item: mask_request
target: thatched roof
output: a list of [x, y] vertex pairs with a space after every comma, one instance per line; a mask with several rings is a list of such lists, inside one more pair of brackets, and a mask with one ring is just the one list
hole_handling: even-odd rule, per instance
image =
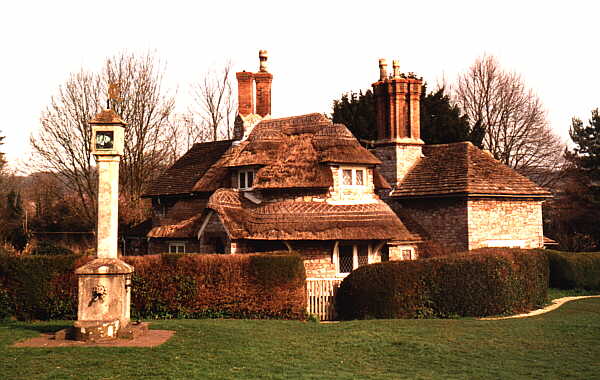
[[418, 197], [456, 195], [491, 196], [506, 196], [549, 197], [550, 193], [509, 167], [498, 162], [489, 154], [477, 148], [469, 142], [423, 146], [423, 156], [395, 190], [391, 192], [390, 196], [407, 198]]
[[395, 213], [382, 201], [367, 204], [335, 205], [322, 202], [279, 201], [256, 204], [244, 199], [239, 191], [227, 189], [219, 189], [211, 196], [207, 207], [218, 213], [232, 239], [285, 240], [363, 240], [386, 239], [415, 242], [421, 240], [407, 230]]
[[256, 125], [246, 141], [240, 144], [238, 151], [223, 166], [230, 167], [259, 166], [255, 180], [255, 189], [327, 188], [334, 184], [328, 163], [338, 163], [359, 164], [373, 166], [381, 163], [374, 155], [360, 145], [358, 141], [344, 125], [334, 124], [322, 115], [317, 113], [286, 118], [265, 120]]
[[154, 227], [148, 232], [147, 237], [154, 238], [194, 238], [200, 228], [202, 221], [202, 210], [198, 210], [199, 213], [189, 218], [174, 224], [157, 226]]
[[234, 141], [228, 140], [194, 144], [190, 150], [154, 181], [144, 195], [146, 197], [161, 195], [190, 194], [194, 189], [195, 186], [207, 173], [210, 177], [209, 181], [213, 186], [212, 190], [223, 186], [222, 181], [227, 179], [226, 176], [218, 175], [223, 173], [207, 172], [212, 168], [213, 164], [217, 163], [231, 146]]

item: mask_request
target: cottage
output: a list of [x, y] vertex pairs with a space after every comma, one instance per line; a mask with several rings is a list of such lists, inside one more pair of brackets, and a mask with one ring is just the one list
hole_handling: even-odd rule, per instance
[[271, 118], [271, 75], [266, 68], [267, 54], [261, 50], [259, 73], [237, 72], [239, 105], [233, 140], [196, 144], [157, 180], [150, 187], [145, 196], [152, 199], [154, 214], [151, 227], [147, 235], [149, 252], [239, 253], [286, 250], [297, 251], [303, 255], [308, 277], [330, 277], [343, 276], [359, 266], [374, 262], [416, 258], [421, 243], [431, 240], [457, 251], [485, 246], [539, 247], [543, 244], [541, 203], [549, 194], [469, 143], [424, 146], [420, 139], [419, 104], [422, 81], [411, 74], [402, 75], [395, 61], [393, 74], [388, 76], [385, 61], [380, 61], [380, 80], [373, 85], [376, 94], [378, 139], [372, 152], [364, 148], [344, 125], [334, 123], [319, 113], [275, 119]]

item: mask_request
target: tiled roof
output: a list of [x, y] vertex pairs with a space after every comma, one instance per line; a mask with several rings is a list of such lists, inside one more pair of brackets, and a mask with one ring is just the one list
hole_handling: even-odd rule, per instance
[[367, 204], [335, 205], [324, 202], [306, 201], [283, 201], [255, 204], [243, 198], [242, 193], [228, 189], [219, 189], [210, 198], [207, 206], [218, 213], [232, 239], [289, 240], [358, 240], [389, 239], [415, 242], [421, 240], [406, 229], [395, 213], [382, 201]]
[[[169, 195], [182, 194], [191, 193], [197, 182], [207, 173], [208, 169], [222, 157], [232, 144], [233, 140], [228, 140], [194, 144], [192, 148], [152, 183], [144, 196]], [[216, 188], [220, 187], [218, 182], [224, 178], [216, 176], [211, 181]]]
[[423, 146], [423, 156], [411, 170], [398, 187], [391, 192], [390, 196], [401, 197], [412, 197], [458, 195], [509, 196], [523, 196], [548, 197], [551, 193], [539, 187], [530, 180], [503, 164], [494, 159], [491, 155], [475, 147], [469, 142]]

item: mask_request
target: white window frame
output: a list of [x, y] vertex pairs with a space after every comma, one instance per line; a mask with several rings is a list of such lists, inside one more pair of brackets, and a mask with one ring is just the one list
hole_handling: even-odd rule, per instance
[[[186, 253], [186, 242], [180, 241], [171, 241], [173, 242], [169, 242], [169, 253]], [[181, 248], [182, 250], [179, 249]]]
[[[341, 187], [351, 188], [355, 188], [357, 187], [361, 188], [367, 186], [367, 174], [368, 172], [366, 167], [340, 166], [339, 169], [339, 182]], [[351, 184], [344, 184], [344, 170], [352, 170], [351, 178]], [[363, 181], [362, 185], [358, 185], [356, 180], [358, 171], [362, 171]]]
[[[237, 173], [237, 180], [238, 188], [241, 190], [251, 190], [253, 187], [255, 179], [255, 171], [252, 169], [242, 169], [244, 170], [239, 170]], [[248, 185], [247, 187], [248, 183], [249, 174], [251, 174], [252, 179], [252, 183], [249, 187]], [[244, 181], [244, 186], [242, 186], [240, 179], [243, 175]]]
[[344, 242], [340, 244], [340, 242], [336, 241], [333, 249], [333, 253], [332, 258], [337, 276], [346, 276], [351, 272], [340, 272], [339, 257], [340, 259], [339, 247], [340, 245], [353, 247], [353, 266], [352, 271], [359, 267], [358, 262], [358, 246], [361, 245], [366, 244], [368, 249], [367, 254], [367, 264], [372, 264], [373, 246], [371, 243], [353, 242]]

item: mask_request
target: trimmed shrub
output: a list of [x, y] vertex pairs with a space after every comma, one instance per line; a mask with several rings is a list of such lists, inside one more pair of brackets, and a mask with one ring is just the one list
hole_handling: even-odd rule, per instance
[[269, 318], [300, 319], [305, 318], [305, 273], [302, 259], [297, 255], [275, 255], [261, 254], [239, 255], [182, 255], [165, 254], [123, 258], [135, 268], [132, 292], [132, 315], [142, 318]]
[[48, 256], [59, 255], [73, 255], [74, 253], [73, 251], [67, 248], [58, 246], [46, 241], [42, 241], [37, 243], [35, 247], [32, 250], [30, 254], [33, 255], [44, 255]]
[[600, 252], [591, 252], [575, 253], [547, 250], [549, 259], [550, 277], [550, 286], [555, 288], [564, 289], [575, 289], [600, 290]]
[[23, 256], [1, 255], [0, 260], [0, 285], [8, 294], [4, 297], [11, 303], [9, 307], [16, 318], [21, 320], [42, 319], [72, 319], [76, 317], [77, 303], [77, 280], [73, 272], [78, 256], [73, 255], [53, 256]]
[[[305, 275], [302, 260], [298, 255], [282, 255], [272, 256], [264, 254], [232, 255], [165, 254], [144, 256], [127, 256], [121, 258], [136, 268], [132, 278], [132, 318], [272, 318], [305, 319]], [[4, 312], [0, 317], [14, 316], [21, 320], [40, 319], [75, 319], [77, 311], [77, 278], [73, 271], [94, 257], [66, 256], [15, 256], [1, 255], [0, 260], [0, 306]]]
[[336, 309], [342, 319], [443, 317], [454, 316], [482, 316], [512, 313], [524, 311], [545, 303], [548, 284], [548, 263], [546, 255], [542, 252], [534, 252], [515, 249], [486, 249], [453, 256], [413, 261], [396, 261], [374, 264], [360, 267], [347, 276], [341, 284], [336, 297]]

